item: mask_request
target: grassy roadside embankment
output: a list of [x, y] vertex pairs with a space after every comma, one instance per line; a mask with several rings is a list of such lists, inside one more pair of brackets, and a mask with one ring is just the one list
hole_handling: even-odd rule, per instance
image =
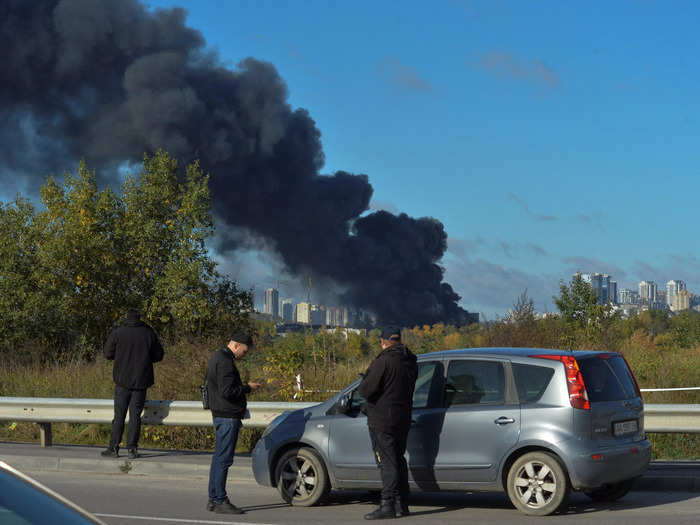
[[[33, 363], [18, 364], [0, 363], [0, 396], [35, 397], [96, 398], [111, 399], [113, 394], [112, 364], [100, 357], [92, 363], [71, 362], [48, 365]], [[633, 335], [621, 348], [633, 369], [641, 387], [675, 387], [700, 386], [700, 347], [680, 350], [660, 350], [649, 338]], [[207, 361], [216, 344], [211, 342], [193, 343], [180, 342], [169, 346], [164, 361], [155, 365], [155, 384], [148, 392], [148, 399], [179, 400], [197, 400]], [[304, 393], [303, 401], [322, 400], [331, 395], [330, 391], [344, 387], [357, 377], [357, 373], [365, 370], [372, 355], [363, 355], [341, 358], [344, 349], [340, 348], [332, 361], [328, 356], [304, 360], [300, 365], [305, 389], [313, 391]], [[285, 356], [273, 348], [263, 345], [239, 365], [244, 380], [255, 380], [265, 383], [260, 391], [249, 397], [249, 401], [294, 401], [291, 396], [293, 377], [274, 377], [285, 368]], [[212, 427], [143, 426], [140, 446], [147, 448], [165, 448], [199, 450], [212, 450], [215, 443]], [[700, 434], [648, 434], [654, 446], [654, 459], [700, 459]], [[108, 443], [110, 425], [53, 424], [53, 437], [55, 443], [101, 445]], [[39, 426], [32, 423], [0, 421], [0, 440], [37, 442], [39, 438]], [[644, 394], [645, 403], [697, 403], [700, 398], [699, 391], [653, 392]], [[262, 429], [243, 429], [238, 445], [239, 452], [249, 451], [260, 436]]]

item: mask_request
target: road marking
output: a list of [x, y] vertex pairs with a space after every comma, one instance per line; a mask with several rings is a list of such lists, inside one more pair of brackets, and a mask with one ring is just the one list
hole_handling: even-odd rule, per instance
[[[138, 520], [143, 520], [182, 523], [202, 524], [223, 525], [253, 525], [249, 522], [238, 522], [222, 521], [204, 520], [182, 519], [173, 518], [151, 517], [142, 516], [124, 515], [97, 513], [93, 513], [96, 517]], [[253, 524], [256, 525], [274, 525], [272, 524]]]

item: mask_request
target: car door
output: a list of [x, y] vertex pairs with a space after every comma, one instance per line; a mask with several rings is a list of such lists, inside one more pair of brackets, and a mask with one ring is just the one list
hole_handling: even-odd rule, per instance
[[337, 481], [344, 487], [363, 486], [368, 482], [375, 483], [381, 482], [374, 456], [369, 435], [366, 415], [361, 411], [366, 400], [355, 390], [359, 384], [358, 380], [348, 391], [351, 396], [346, 410], [335, 414], [330, 421], [329, 438], [329, 459]]
[[407, 461], [409, 472], [409, 482], [423, 490], [434, 490], [438, 489], [435, 473], [435, 462], [437, 457], [445, 410], [443, 405], [444, 366], [441, 360], [418, 362], [418, 374], [413, 397], [412, 421], [407, 441]]
[[475, 482], [491, 482], [495, 480], [503, 457], [518, 441], [520, 429], [520, 410], [510, 370], [510, 363], [506, 360], [479, 358], [452, 359], [447, 366], [444, 401], [445, 411], [439, 441], [439, 448], [435, 464], [436, 479], [440, 488], [448, 489], [456, 483]]
[[[381, 482], [371, 445], [366, 416], [361, 410], [365, 401], [356, 390], [359, 381], [348, 390], [352, 392], [348, 410], [343, 413], [337, 413], [332, 419], [330, 427], [329, 456], [337, 480], [342, 480], [342, 486], [364, 485]], [[444, 369], [441, 361], [423, 361], [418, 363], [418, 374], [413, 397], [414, 409], [412, 415], [413, 423], [407, 441], [407, 462], [409, 466], [409, 479], [434, 479], [433, 468], [436, 452], [433, 448], [435, 432], [439, 433], [439, 427], [441, 423], [442, 386], [444, 379]]]

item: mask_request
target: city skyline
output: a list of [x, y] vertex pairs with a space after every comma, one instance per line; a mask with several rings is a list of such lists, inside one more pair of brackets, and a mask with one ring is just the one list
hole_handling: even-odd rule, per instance
[[[570, 281], [564, 283], [568, 286], [576, 275], [581, 275], [584, 281], [588, 283], [600, 299], [602, 305], [609, 299], [614, 306], [628, 306], [633, 305], [646, 308], [665, 308], [673, 312], [678, 312], [690, 309], [693, 305], [693, 299], [697, 302], [700, 297], [688, 291], [685, 282], [679, 279], [672, 279], [664, 283], [664, 290], [660, 289], [657, 282], [650, 280], [643, 280], [637, 283], [634, 289], [627, 287], [619, 287], [617, 282], [613, 280], [611, 275], [598, 272], [587, 273], [575, 272]], [[283, 299], [278, 290], [274, 288], [264, 289], [261, 301], [256, 300], [256, 294], [254, 289], [254, 308], [260, 312], [269, 314], [267, 300], [268, 295], [272, 290], [278, 295], [279, 313], [278, 318], [288, 321], [305, 323], [309, 322], [307, 303], [304, 299], [288, 297]], [[326, 315], [329, 310], [348, 309], [347, 305], [329, 305], [312, 302], [312, 306], [323, 310]], [[333, 326], [349, 326], [343, 323], [337, 324], [324, 315], [324, 322], [319, 319], [311, 324], [327, 324]], [[290, 304], [290, 313], [294, 312], [293, 316], [287, 316], [283, 314], [283, 303]], [[303, 319], [299, 322], [297, 318], [300, 304], [306, 308]], [[681, 302], [677, 301], [673, 296], [681, 293]], [[672, 286], [676, 294], [668, 294]], [[505, 318], [508, 311], [497, 317]], [[629, 314], [632, 310], [627, 308], [624, 313]], [[551, 313], [548, 311], [542, 311], [536, 310], [540, 313]], [[637, 312], [642, 308], [635, 308]]]

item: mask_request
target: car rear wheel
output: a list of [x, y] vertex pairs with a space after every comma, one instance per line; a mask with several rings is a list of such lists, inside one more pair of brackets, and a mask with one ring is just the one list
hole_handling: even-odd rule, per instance
[[517, 509], [528, 515], [543, 516], [552, 514], [567, 501], [570, 490], [570, 483], [567, 475], [557, 458], [553, 455], [545, 452], [530, 452], [515, 460], [508, 473], [507, 480], [507, 490], [510, 500]]
[[277, 487], [284, 501], [296, 506], [311, 506], [321, 503], [326, 500], [330, 491], [330, 481], [323, 461], [311, 448], [296, 448], [288, 451], [281, 456], [277, 464], [276, 473]]
[[610, 502], [618, 500], [627, 494], [634, 484], [634, 479], [630, 479], [615, 483], [607, 484], [592, 490], [584, 490], [584, 493], [594, 501], [605, 502]]

